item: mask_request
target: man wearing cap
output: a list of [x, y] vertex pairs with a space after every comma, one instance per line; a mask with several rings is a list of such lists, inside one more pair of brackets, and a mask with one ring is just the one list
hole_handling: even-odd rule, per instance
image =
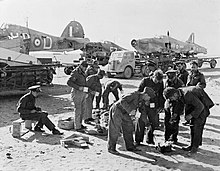
[[34, 128], [34, 131], [40, 132], [44, 132], [44, 130], [42, 130], [44, 124], [54, 135], [62, 135], [63, 133], [56, 129], [54, 124], [52, 123], [48, 117], [48, 113], [44, 111], [42, 111], [40, 107], [36, 107], [35, 103], [35, 99], [40, 91], [40, 87], [39, 85], [35, 85], [28, 88], [30, 91], [30, 92], [24, 95], [19, 101], [17, 105], [17, 111], [19, 112], [20, 116], [23, 120], [33, 120], [38, 121], [38, 122]]
[[182, 61], [178, 61], [174, 64], [176, 64], [177, 70], [177, 77], [183, 81], [184, 85], [188, 84], [187, 83], [187, 79], [189, 74], [188, 72], [184, 67], [184, 62]]
[[88, 66], [88, 65], [86, 61], [82, 61], [80, 65], [73, 70], [70, 77], [67, 82], [67, 85], [71, 87], [72, 87], [71, 94], [72, 100], [74, 104], [75, 111], [74, 112], [74, 127], [76, 131], [83, 132], [84, 127], [85, 128], [82, 124], [82, 122], [84, 115], [86, 112], [86, 98], [88, 95], [88, 88], [86, 84], [86, 77], [85, 72]]
[[172, 87], [167, 87], [164, 91], [163, 93], [165, 98], [170, 101], [174, 101], [179, 104], [184, 106], [185, 118], [187, 121], [191, 121], [191, 127], [190, 125], [191, 133], [191, 144], [187, 148], [183, 148], [183, 150], [188, 151], [192, 154], [196, 153], [198, 150], [198, 148], [202, 141], [202, 136], [204, 127], [206, 120], [210, 113], [209, 109], [214, 106], [214, 103], [203, 89], [197, 86], [192, 86], [188, 87], [185, 87], [177, 89], [176, 89]]
[[102, 97], [103, 99], [103, 107], [104, 109], [108, 109], [109, 107], [109, 93], [110, 95], [111, 91], [114, 96], [117, 102], [119, 99], [118, 88], [120, 91], [122, 95], [123, 93], [122, 84], [115, 80], [110, 80], [111, 81], [107, 81], [105, 84], [105, 86]]
[[103, 70], [99, 70], [99, 72], [97, 74], [91, 75], [86, 78], [88, 89], [89, 87], [88, 93], [88, 97], [86, 98], [87, 110], [85, 118], [87, 118], [83, 121], [86, 123], [90, 123], [88, 122], [95, 120], [92, 117], [93, 101], [95, 96], [99, 96], [99, 95], [102, 91], [102, 86], [100, 80], [101, 79], [102, 79], [105, 74], [105, 71]]
[[157, 70], [157, 66], [156, 62], [152, 61], [153, 60], [148, 60], [148, 62], [146, 64], [149, 70], [150, 71], [149, 76], [152, 76], [154, 71]]
[[134, 92], [123, 97], [112, 105], [109, 112], [109, 119], [108, 140], [108, 152], [112, 153], [113, 154], [119, 154], [119, 153], [116, 149], [116, 143], [121, 131], [122, 130], [124, 141], [125, 139], [125, 145], [127, 150], [130, 151], [138, 151], [140, 150], [136, 148], [134, 144], [133, 137], [133, 129], [134, 131], [133, 122], [131, 118], [132, 117], [136, 116], [136, 111], [139, 106], [139, 104], [143, 101], [149, 104], [150, 97], [147, 93], [135, 91], [136, 92]]
[[[146, 138], [148, 144], [155, 144], [154, 140], [153, 139], [153, 133], [155, 129], [155, 128], [159, 126], [159, 112], [164, 106], [163, 89], [164, 91], [163, 77], [163, 73], [161, 70], [157, 70], [155, 71], [154, 71], [153, 75], [149, 77], [143, 78], [139, 86], [138, 90], [139, 92], [143, 92], [146, 87], [148, 87], [154, 90], [155, 92], [156, 97], [153, 99], [154, 101], [151, 106], [152, 110], [146, 111], [147, 112], [143, 111], [142, 112], [143, 115], [147, 115], [149, 119], [150, 125], [148, 125], [147, 134]], [[140, 119], [138, 122], [140, 130], [137, 131], [140, 132], [140, 136], [144, 132], [145, 124], [143, 121], [142, 123]], [[138, 133], [136, 137], [138, 137], [139, 134]], [[142, 125], [143, 123], [144, 125], [144, 126]], [[140, 138], [135, 138], [138, 139]], [[138, 141], [137, 144], [139, 143]]]
[[191, 71], [188, 77], [187, 84], [185, 85], [190, 86], [198, 86], [204, 89], [206, 87], [206, 83], [204, 75], [198, 70], [198, 63], [197, 61], [193, 61], [190, 63], [191, 67]]
[[[182, 113], [182, 106], [179, 106], [178, 103], [173, 102], [169, 102], [167, 99], [165, 102], [164, 108], [165, 114], [164, 122], [165, 130], [165, 141], [171, 141], [175, 143], [177, 143], [178, 139], [177, 138], [179, 128], [179, 124], [180, 116]], [[165, 88], [168, 87], [173, 87], [177, 89], [177, 88], [184, 87], [184, 83], [178, 77], [177, 79], [176, 72], [178, 71], [170, 69], [166, 72], [167, 78], [167, 79], [165, 82]]]

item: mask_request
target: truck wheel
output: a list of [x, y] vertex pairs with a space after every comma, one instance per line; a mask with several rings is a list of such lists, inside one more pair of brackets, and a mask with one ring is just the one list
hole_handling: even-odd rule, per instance
[[150, 71], [148, 67], [149, 66], [144, 65], [141, 69], [141, 72], [144, 77], [150, 76], [149, 75]]
[[132, 68], [130, 67], [126, 67], [123, 74], [124, 76], [124, 78], [128, 79], [132, 77]]
[[211, 68], [215, 68], [217, 63], [218, 62], [214, 59], [213, 58], [210, 62], [210, 66]]
[[108, 78], [113, 78], [114, 76], [109, 72], [106, 73], [106, 74]]

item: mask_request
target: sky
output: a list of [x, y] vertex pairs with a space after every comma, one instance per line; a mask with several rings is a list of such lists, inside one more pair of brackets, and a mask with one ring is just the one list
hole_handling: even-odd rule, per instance
[[0, 24], [7, 23], [21, 25], [25, 26], [28, 19], [28, 27], [34, 29], [56, 36], [60, 36], [63, 30], [70, 21], [75, 20], [80, 22], [84, 28], [85, 36], [91, 40], [89, 41], [102, 41], [106, 40], [114, 42], [119, 45], [130, 50], [134, 50], [130, 43], [132, 39], [148, 38], [161, 35], [166, 35], [167, 31], [169, 31], [171, 37], [175, 38], [182, 41], [186, 41], [191, 33], [195, 32], [195, 43], [205, 47], [208, 49], [208, 55], [220, 55], [220, 0], [0, 0]]

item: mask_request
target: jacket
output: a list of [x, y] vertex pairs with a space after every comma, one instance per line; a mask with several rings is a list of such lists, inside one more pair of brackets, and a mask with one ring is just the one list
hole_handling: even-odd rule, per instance
[[185, 85], [187, 84], [187, 81], [189, 73], [184, 69], [180, 70], [178, 70], [177, 75], [178, 78], [182, 80]]
[[206, 83], [205, 78], [203, 74], [201, 72], [197, 71], [198, 72], [192, 72], [188, 75], [187, 86], [198, 86], [204, 89], [206, 87]]
[[67, 85], [77, 90], [79, 90], [79, 87], [86, 87], [86, 76], [84, 72], [82, 71], [80, 67], [77, 67], [77, 68], [73, 70], [70, 77], [67, 82]]
[[105, 86], [105, 89], [108, 89], [110, 91], [114, 91], [118, 89], [121, 91], [122, 89], [122, 84], [121, 84], [117, 81], [108, 81]]
[[20, 115], [26, 115], [31, 113], [31, 110], [35, 110], [38, 108], [35, 105], [35, 98], [30, 92], [26, 94], [22, 97], [21, 98], [18, 102], [17, 107], [17, 111], [18, 111]]
[[116, 102], [116, 106], [120, 107], [118, 108], [122, 107], [123, 109], [124, 110], [129, 114], [131, 111], [136, 110], [139, 106], [140, 101], [141, 103], [140, 97], [141, 93], [137, 91], [136, 91], [132, 93], [124, 96], [119, 100]]
[[88, 89], [89, 87], [89, 92], [94, 91], [101, 93], [102, 87], [100, 80], [98, 77], [98, 75], [91, 75], [86, 78]]
[[164, 103], [165, 101], [163, 95], [164, 86], [163, 82], [161, 83], [154, 83], [151, 77], [145, 77], [147, 78], [143, 78], [139, 86], [138, 90], [139, 92], [143, 92], [145, 88], [145, 87], [149, 87], [153, 89], [155, 92], [156, 96], [155, 98], [156, 108], [162, 108], [164, 107]]
[[179, 88], [182, 100], [185, 105], [185, 114], [191, 114], [194, 118], [203, 117], [203, 118], [209, 116], [210, 112], [210, 110], [209, 109], [215, 105], [208, 95], [202, 88], [195, 86], [189, 86], [191, 87], [187, 87]]

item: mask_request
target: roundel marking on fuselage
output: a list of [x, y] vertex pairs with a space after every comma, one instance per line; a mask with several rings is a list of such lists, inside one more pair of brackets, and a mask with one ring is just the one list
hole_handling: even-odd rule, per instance
[[33, 42], [35, 47], [40, 47], [41, 43], [41, 42], [40, 38], [35, 38]]

